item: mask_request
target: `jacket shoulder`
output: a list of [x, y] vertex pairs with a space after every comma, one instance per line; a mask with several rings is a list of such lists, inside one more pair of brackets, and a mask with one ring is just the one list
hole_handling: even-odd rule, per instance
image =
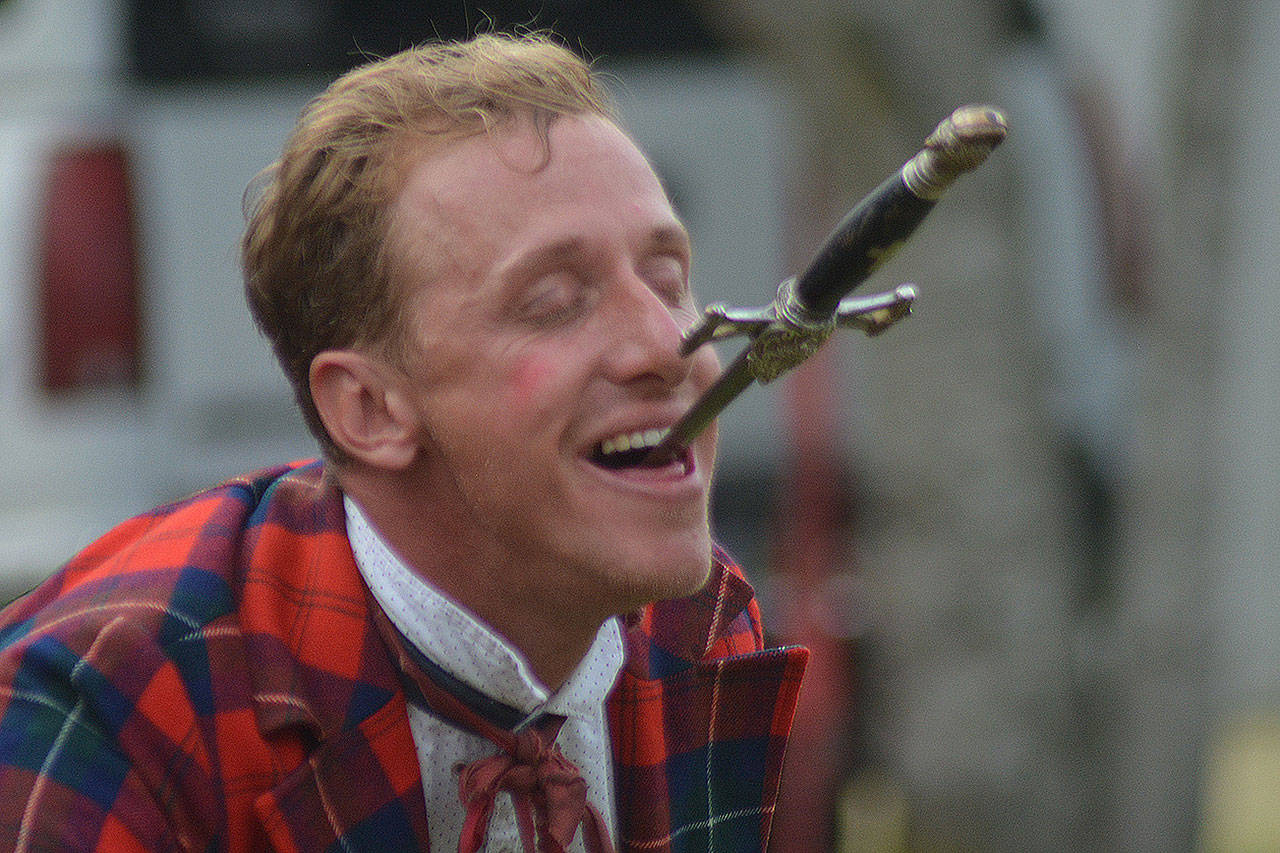
[[[11, 808], [18, 808], [28, 829], [53, 849], [110, 849], [109, 837], [132, 849], [204, 848], [212, 839], [247, 838], [253, 833], [251, 793], [272, 775], [273, 755], [254, 723], [254, 690], [239, 613], [240, 575], [258, 528], [281, 511], [270, 508], [278, 495], [284, 504], [305, 502], [296, 495], [322, 476], [316, 468], [284, 466], [237, 478], [125, 521], [75, 556], [62, 570], [0, 614], [0, 847], [18, 825]], [[43, 792], [53, 781], [60, 793], [31, 806], [23, 792]]]
[[296, 462], [236, 477], [210, 488], [126, 520], [83, 549], [50, 578], [0, 612], [0, 649], [43, 626], [68, 628], [88, 622], [107, 623], [122, 611], [129, 611], [135, 628], [164, 621], [171, 607], [181, 610], [184, 622], [205, 624], [228, 612], [234, 605], [231, 589], [247, 539], [252, 536], [268, 497], [292, 476], [305, 481], [320, 476], [318, 467]]

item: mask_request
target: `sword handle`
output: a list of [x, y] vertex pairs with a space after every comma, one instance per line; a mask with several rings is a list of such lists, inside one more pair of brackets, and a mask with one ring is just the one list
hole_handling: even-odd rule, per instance
[[798, 277], [794, 292], [799, 305], [792, 310], [819, 322], [833, 316], [841, 299], [887, 261], [920, 224], [949, 185], [961, 174], [976, 168], [1007, 135], [1007, 124], [1002, 113], [994, 107], [969, 105], [956, 110], [930, 133], [921, 151], [862, 200], [837, 225], [806, 270]]

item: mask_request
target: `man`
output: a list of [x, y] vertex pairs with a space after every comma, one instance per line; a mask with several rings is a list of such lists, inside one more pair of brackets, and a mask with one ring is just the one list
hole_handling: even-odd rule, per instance
[[122, 524], [5, 613], [0, 631], [0, 837], [16, 850], [534, 850], [653, 850], [764, 849], [805, 652], [763, 649], [758, 607], [739, 571], [711, 546], [706, 509], [716, 440], [710, 431], [677, 457], [642, 464], [645, 452], [717, 376], [713, 354], [678, 355], [680, 329], [693, 319], [688, 238], [646, 160], [613, 121], [597, 81], [580, 59], [542, 38], [490, 37], [413, 49], [348, 73], [305, 109], [279, 161], [260, 180], [243, 246], [248, 297], [324, 450], [324, 459], [249, 475]]

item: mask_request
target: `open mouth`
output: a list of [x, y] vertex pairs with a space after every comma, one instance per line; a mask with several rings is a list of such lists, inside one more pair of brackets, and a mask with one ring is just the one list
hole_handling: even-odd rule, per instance
[[687, 452], [665, 454], [657, 458], [650, 459], [651, 450], [658, 445], [669, 431], [665, 429], [650, 429], [646, 430], [619, 434], [605, 439], [598, 444], [591, 455], [591, 461], [596, 465], [610, 471], [618, 471], [636, 468], [661, 468], [680, 460], [688, 469]]

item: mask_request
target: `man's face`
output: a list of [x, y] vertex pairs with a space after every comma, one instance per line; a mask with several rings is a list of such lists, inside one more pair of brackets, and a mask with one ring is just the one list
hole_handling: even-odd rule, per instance
[[678, 354], [680, 332], [697, 316], [689, 288], [689, 239], [646, 159], [615, 125], [599, 117], [560, 117], [550, 125], [548, 154], [530, 123], [463, 140], [413, 162], [394, 209], [391, 244], [398, 283], [405, 298], [406, 373], [420, 436], [419, 461], [424, 518], [453, 532], [454, 541], [477, 562], [501, 568], [511, 589], [588, 612], [621, 612], [654, 600], [688, 594], [701, 586], [709, 572], [708, 494], [715, 453], [715, 430], [708, 430], [687, 453], [656, 467], [640, 466], [637, 454], [618, 449], [671, 426], [716, 378], [720, 366], [708, 347], [685, 359]]

